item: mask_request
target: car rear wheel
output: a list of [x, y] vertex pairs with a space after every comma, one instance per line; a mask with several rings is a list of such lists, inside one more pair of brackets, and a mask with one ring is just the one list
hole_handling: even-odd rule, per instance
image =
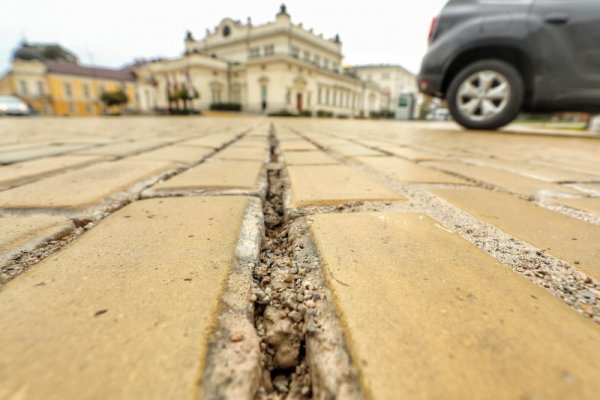
[[512, 65], [500, 60], [483, 60], [471, 64], [458, 73], [452, 81], [449, 88], [447, 96], [449, 110], [456, 122], [468, 129], [494, 130], [506, 125], [513, 121], [521, 110], [524, 96], [524, 86], [522, 77]]

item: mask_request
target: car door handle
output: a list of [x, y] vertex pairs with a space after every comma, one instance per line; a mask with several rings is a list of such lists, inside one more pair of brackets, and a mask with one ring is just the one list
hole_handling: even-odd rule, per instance
[[569, 15], [565, 13], [548, 13], [550, 14], [546, 14], [544, 18], [545, 22], [551, 24], [560, 25], [568, 23], [569, 19]]

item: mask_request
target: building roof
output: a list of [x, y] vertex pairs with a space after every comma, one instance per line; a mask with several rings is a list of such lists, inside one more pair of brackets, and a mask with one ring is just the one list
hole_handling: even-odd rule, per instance
[[60, 61], [46, 61], [44, 62], [48, 69], [48, 73], [53, 73], [97, 78], [104, 79], [124, 81], [135, 81], [135, 74], [131, 68], [113, 69], [100, 67], [86, 66]]

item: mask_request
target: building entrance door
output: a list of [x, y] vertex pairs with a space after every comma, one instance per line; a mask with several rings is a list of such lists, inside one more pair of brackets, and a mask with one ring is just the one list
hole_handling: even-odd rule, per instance
[[303, 108], [303, 97], [301, 93], [297, 93], [296, 102], [296, 104], [298, 112], [301, 112]]

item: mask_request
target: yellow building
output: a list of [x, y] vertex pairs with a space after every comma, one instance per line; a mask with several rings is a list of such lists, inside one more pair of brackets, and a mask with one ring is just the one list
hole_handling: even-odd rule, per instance
[[[35, 111], [42, 115], [73, 116], [91, 116], [128, 111], [139, 111], [136, 90], [136, 77], [131, 69], [114, 69], [84, 66], [72, 61], [60, 60], [45, 60], [40, 57], [22, 57], [18, 51], [13, 60], [10, 71], [0, 79], [0, 94], [17, 96], [28, 103]], [[129, 104], [108, 110], [101, 100], [102, 93], [119, 91], [123, 90], [127, 95]]]

